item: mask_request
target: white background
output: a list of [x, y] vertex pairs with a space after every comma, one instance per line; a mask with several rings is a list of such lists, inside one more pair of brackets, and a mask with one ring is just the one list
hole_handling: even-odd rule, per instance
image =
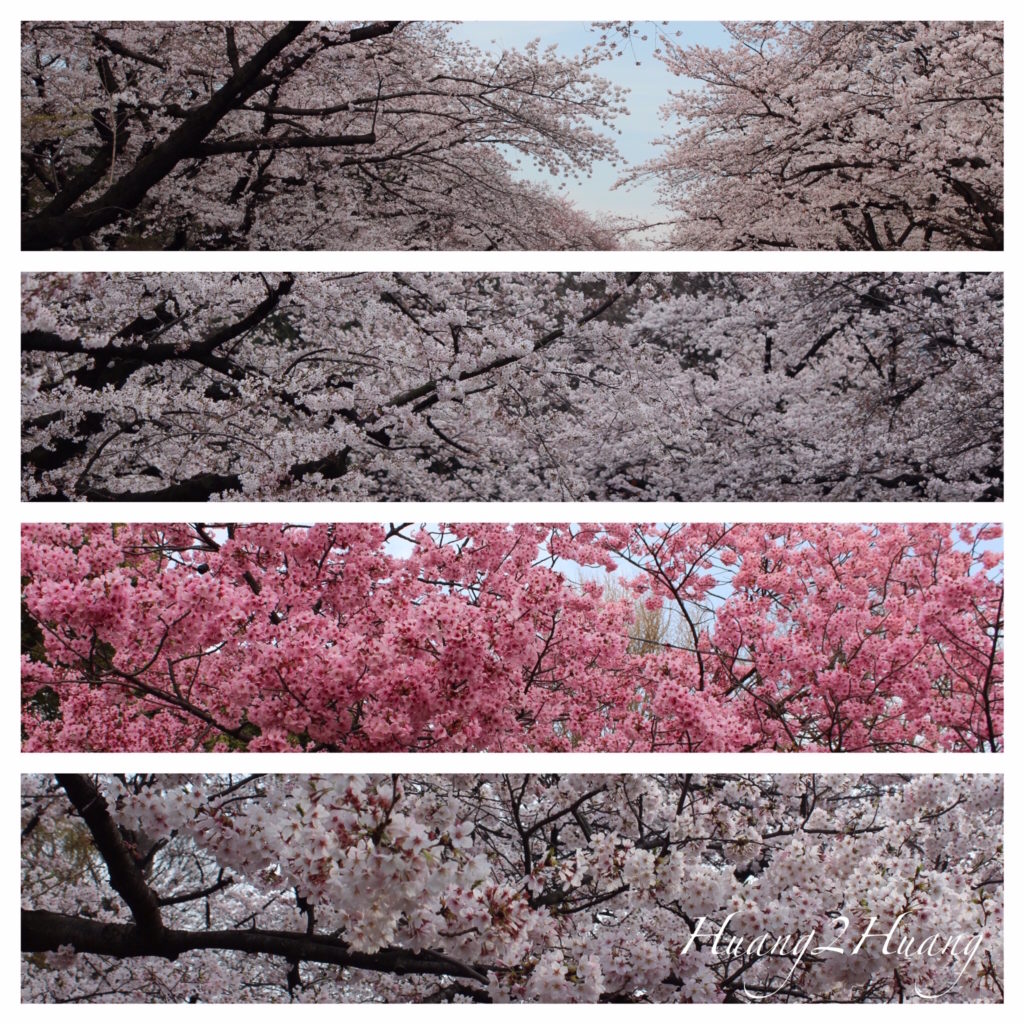
[[[169, 7], [81, 0], [76, 3], [16, 3], [3, 14], [0, 107], [2, 120], [0, 290], [0, 684], [7, 686], [0, 748], [0, 936], [0, 1011], [22, 1019], [94, 1024], [102, 1019], [133, 1020], [142, 1012], [160, 1022], [243, 1012], [247, 1020], [266, 1021], [272, 1015], [331, 1016], [359, 1022], [489, 1017], [522, 1020], [548, 1014], [581, 1020], [713, 1018], [778, 1021], [785, 1015], [859, 1017], [876, 1011], [901, 1021], [952, 1020], [966, 1012], [1003, 1020], [1022, 1011], [1024, 962], [1018, 922], [1024, 789], [1020, 751], [1024, 746], [1015, 691], [1020, 662], [1017, 628], [1024, 629], [1017, 550], [1024, 528], [1021, 451], [1024, 393], [1019, 288], [1024, 288], [1016, 199], [1024, 184], [1020, 177], [1020, 27], [1024, 21], [1011, 4], [956, 0], [812, 3], [722, 0], [714, 5], [595, 0], [589, 3], [521, 0], [512, 3], [422, 2], [195, 2], [180, 0]], [[19, 963], [19, 772], [90, 771], [583, 771], [753, 771], [1004, 772], [1006, 776], [1006, 996], [1003, 1007], [905, 1006], [892, 1008], [755, 1006], [627, 1007], [329, 1006], [220, 1008], [207, 1006], [21, 1006]], [[1001, 19], [1007, 23], [1006, 248], [1005, 253], [422, 253], [126, 253], [19, 253], [20, 19], [278, 19], [296, 15], [320, 19], [595, 20], [803, 19]], [[634, 521], [1003, 521], [1006, 527], [1007, 635], [1006, 754], [530, 754], [313, 754], [105, 755], [19, 754], [19, 526], [22, 521], [184, 521], [213, 515], [237, 521]], [[834, 503], [462, 504], [230, 503], [221, 509], [185, 503], [74, 505], [20, 505], [19, 273], [29, 271], [335, 271], [376, 269], [391, 271], [1003, 271], [1006, 276], [1006, 501], [1003, 505]]]

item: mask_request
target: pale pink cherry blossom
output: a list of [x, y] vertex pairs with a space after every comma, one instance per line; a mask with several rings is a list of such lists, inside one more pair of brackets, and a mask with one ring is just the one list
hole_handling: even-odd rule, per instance
[[[22, 777], [22, 998], [27, 1002], [269, 1002], [429, 1001], [596, 1002], [997, 1002], [1002, 1000], [1002, 777], [990, 775], [688, 775], [382, 776], [287, 775]], [[900, 951], [884, 935], [897, 919]], [[458, 831], [469, 845], [449, 841]]]
[[669, 245], [687, 249], [741, 249], [966, 250], [1003, 248], [1003, 27], [1001, 23], [926, 21], [726, 23], [734, 42], [728, 50], [688, 44], [665, 35], [658, 58], [684, 82], [665, 104], [666, 132], [661, 153], [628, 175], [626, 180], [653, 176], [675, 218]]
[[611, 130], [624, 110], [624, 90], [600, 77], [600, 66], [612, 53], [597, 42], [569, 55], [543, 44], [543, 33], [523, 48], [491, 53], [452, 37], [449, 22], [53, 22], [22, 23], [23, 245], [27, 248], [370, 249], [604, 249], [614, 247], [616, 237], [557, 193], [517, 175], [516, 160], [525, 160], [562, 181], [587, 174], [596, 161], [619, 160]]

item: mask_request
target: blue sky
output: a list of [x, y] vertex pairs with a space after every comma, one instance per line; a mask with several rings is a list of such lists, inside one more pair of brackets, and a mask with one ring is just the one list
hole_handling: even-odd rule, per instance
[[[630, 164], [640, 163], [657, 153], [653, 141], [664, 133], [659, 109], [672, 92], [698, 84], [672, 75], [653, 54], [659, 32], [680, 44], [728, 47], [730, 39], [720, 22], [637, 22], [638, 35], [620, 56], [600, 66], [602, 76], [630, 90], [627, 102], [629, 117], [620, 117], [617, 126], [623, 133], [616, 137], [623, 159]], [[499, 56], [503, 49], [518, 48], [538, 36], [544, 45], [556, 44], [561, 52], [571, 55], [596, 42], [600, 32], [581, 22], [504, 21], [500, 22], [466, 22], [452, 26], [452, 38], [466, 41]], [[640, 218], [645, 221], [661, 220], [666, 212], [659, 210], [653, 182], [612, 190], [620, 172], [607, 162], [595, 167], [592, 178], [567, 182], [564, 192], [578, 207], [595, 216], [606, 213]], [[551, 175], [537, 171], [523, 163], [523, 176], [551, 184]]]

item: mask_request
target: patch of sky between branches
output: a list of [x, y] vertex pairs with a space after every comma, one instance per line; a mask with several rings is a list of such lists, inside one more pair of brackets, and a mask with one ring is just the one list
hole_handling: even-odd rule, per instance
[[[562, 558], [552, 562], [546, 549], [542, 548], [537, 561], [549, 564], [571, 584], [575, 586], [591, 581], [604, 585], [610, 593], [614, 592], [616, 579], [622, 580], [635, 578], [644, 571], [613, 554], [616, 570], [611, 574], [602, 566], [581, 564]], [[711, 554], [711, 571], [719, 576], [719, 584], [707, 594], [706, 603], [692, 605], [706, 616], [726, 601], [733, 592], [730, 580], [731, 576], [716, 554]], [[421, 528], [436, 535], [441, 529], [441, 523], [413, 523], [389, 537], [384, 544], [384, 549], [391, 557], [408, 558], [416, 548], [409, 535]], [[987, 551], [1003, 552], [1003, 540], [1002, 536], [976, 542], [974, 548], [978, 554]], [[210, 536], [219, 544], [228, 540], [227, 527], [220, 525], [207, 528]], [[666, 597], [663, 607], [671, 620], [679, 613], [670, 598]], [[456, 528], [455, 532], [445, 528], [446, 539], [455, 540], [459, 535], [457, 528], [462, 524], [447, 524]], [[962, 538], [955, 545], [958, 550], [969, 551], [972, 546]], [[994, 580], [1004, 573], [1001, 565], [990, 571]], [[970, 526], [972, 533], [976, 533], [989, 524], [977, 523]], [[579, 530], [581, 524], [569, 522], [568, 527], [574, 532]], [[291, 524], [300, 527], [313, 527], [314, 522]], [[708, 627], [713, 629], [713, 621], [705, 620]]]
[[[701, 88], [701, 83], [673, 75], [654, 54], [659, 34], [678, 44], [726, 48], [732, 40], [720, 22], [638, 22], [633, 26], [638, 32], [628, 41], [622, 39], [618, 56], [598, 66], [597, 74], [630, 91], [627, 98], [628, 116], [619, 116], [616, 126], [623, 134], [615, 136], [624, 164], [618, 169], [605, 160], [594, 166], [591, 178], [565, 179], [565, 188], [559, 191], [580, 209], [599, 219], [602, 215], [624, 217], [652, 223], [664, 218], [664, 210], [659, 207], [656, 185], [652, 180], [617, 189], [613, 188], [625, 166], [635, 166], [657, 155], [654, 141], [665, 133], [660, 111], [672, 91]], [[504, 49], [519, 49], [538, 37], [542, 48], [555, 44], [562, 55], [579, 54], [587, 45], [594, 45], [602, 32], [585, 22], [504, 21], [486, 22], [455, 23], [450, 31], [453, 39], [465, 41], [499, 57]], [[524, 157], [518, 168], [522, 178], [551, 186], [552, 176]]]

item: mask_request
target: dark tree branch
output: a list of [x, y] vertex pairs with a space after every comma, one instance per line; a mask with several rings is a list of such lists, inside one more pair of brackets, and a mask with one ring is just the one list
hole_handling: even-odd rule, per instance
[[270, 316], [294, 286], [294, 276], [286, 275], [274, 288], [268, 288], [268, 295], [245, 316], [214, 331], [206, 337], [184, 348], [173, 344], [150, 344], [146, 346], [110, 343], [99, 349], [85, 349], [79, 339], [66, 339], [50, 332], [30, 331], [21, 335], [22, 352], [49, 352], [68, 355], [78, 354], [90, 356], [95, 366], [79, 369], [75, 375], [76, 384], [96, 390], [108, 385], [122, 386], [134, 371], [143, 365], [155, 365], [172, 361], [193, 361], [237, 380], [244, 374], [232, 361], [217, 354], [217, 349], [256, 327]]
[[463, 963], [442, 953], [425, 950], [417, 953], [398, 948], [386, 948], [373, 953], [357, 952], [340, 939], [301, 933], [256, 930], [226, 930], [192, 931], [165, 929], [158, 935], [150, 935], [135, 925], [107, 923], [45, 911], [22, 909], [22, 952], [50, 952], [70, 944], [78, 953], [89, 953], [125, 959], [139, 957], [159, 957], [174, 960], [184, 952], [207, 949], [226, 950], [280, 957], [292, 962], [312, 962], [400, 975], [417, 974], [465, 978], [487, 985], [486, 968]]
[[247, 138], [200, 144], [189, 156], [206, 157], [234, 153], [250, 153], [266, 151], [315, 148], [335, 148], [374, 144], [376, 140], [375, 133], [371, 132], [362, 134], [312, 135], [305, 135]]
[[116, 823], [111, 816], [106, 802], [95, 785], [86, 775], [59, 774], [55, 777], [67, 794], [69, 799], [89, 828], [98, 851], [106, 863], [111, 885], [128, 906], [136, 922], [138, 932], [145, 936], [159, 937], [164, 930], [157, 897], [148, 884], [135, 858], [129, 850]]
[[78, 211], [56, 215], [56, 208], [52, 203], [39, 214], [26, 220], [22, 227], [22, 249], [35, 250], [64, 246], [116, 221], [139, 205], [151, 188], [168, 175], [180, 161], [191, 155], [209, 133], [248, 92], [267, 66], [287, 48], [307, 27], [308, 22], [290, 22], [278, 32], [204, 104], [192, 112], [166, 139], [137, 161], [133, 168], [94, 201]]

